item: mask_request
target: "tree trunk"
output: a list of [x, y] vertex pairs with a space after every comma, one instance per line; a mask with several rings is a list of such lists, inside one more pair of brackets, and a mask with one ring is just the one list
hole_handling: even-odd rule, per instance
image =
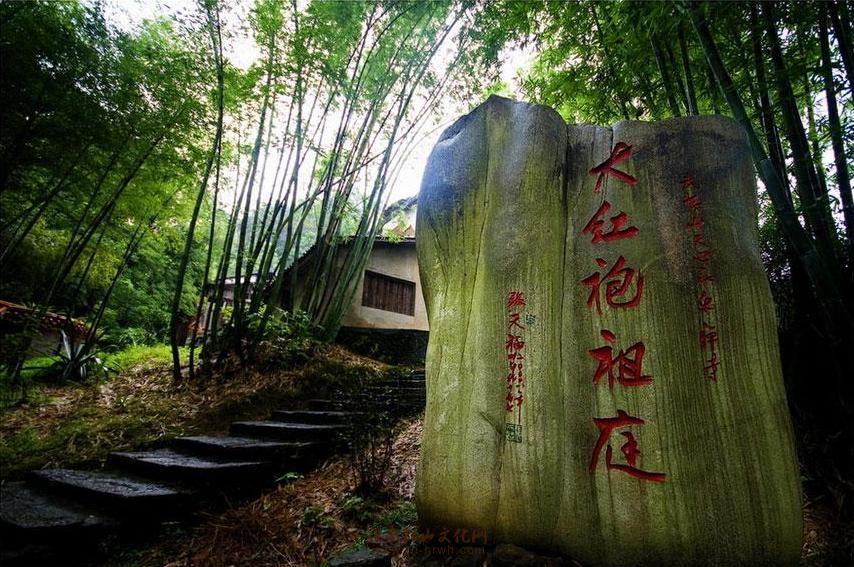
[[827, 194], [823, 193], [805, 131], [801, 121], [798, 106], [794, 98], [793, 89], [783, 55], [776, 29], [776, 22], [773, 11], [773, 4], [764, 4], [762, 13], [764, 17], [766, 34], [769, 42], [771, 59], [774, 69], [774, 75], [785, 128], [792, 152], [797, 189], [808, 226], [815, 236], [817, 248], [826, 258], [827, 268], [836, 272], [834, 243], [835, 237]]
[[[197, 196], [188, 228], [184, 249], [179, 266], [175, 292], [171, 306], [170, 337], [173, 365], [173, 378], [176, 382], [181, 380], [181, 374], [178, 333], [180, 306], [186, 273], [192, 251], [194, 235], [196, 226], [206, 194], [214, 163], [218, 163], [220, 154], [223, 129], [224, 105], [224, 91], [222, 65], [216, 40], [213, 46], [217, 68], [218, 98], [215, 136], [202, 176], [202, 181]], [[208, 12], [208, 26], [216, 26], [216, 32], [211, 32], [212, 40], [219, 33], [218, 8], [217, 9], [216, 24], [209, 9]], [[194, 368], [191, 362], [189, 368], [189, 378], [193, 379]], [[209, 252], [206, 273], [209, 267], [210, 257]], [[208, 282], [204, 278], [203, 287]], [[212, 206], [216, 208], [215, 199]], [[200, 294], [204, 295], [204, 288]]]
[[690, 116], [695, 116], [699, 114], [694, 84], [690, 64], [689, 54], [685, 37], [684, 28], [680, 21], [678, 32], [680, 50], [688, 104], [687, 113]]
[[[786, 194], [791, 206], [791, 195], [786, 168], [785, 157], [779, 137], [769, 96], [769, 91], [764, 62], [760, 25], [758, 19], [757, 5], [754, 1], [751, 5], [751, 25], [750, 32], [759, 98], [759, 106], [762, 124], [770, 157], [779, 178], [784, 185]], [[797, 258], [792, 258], [793, 262], [797, 262]]]
[[666, 62], [660, 49], [655, 40], [653, 35], [649, 33], [649, 41], [651, 46], [655, 61], [662, 79], [662, 87], [665, 92], [670, 109], [673, 116], [677, 117], [681, 115], [676, 97], [673, 92], [673, 88]]
[[852, 193], [847, 160], [833, 77], [833, 69], [828, 35], [826, 7], [822, 6], [822, 13], [819, 18], [819, 37], [821, 45], [822, 61], [822, 73], [824, 82], [828, 113], [829, 128], [833, 150], [837, 184], [841, 199], [846, 238], [846, 246], [849, 267], [854, 266], [854, 200], [852, 200]]
[[854, 53], [852, 50], [852, 41], [854, 41], [850, 36], [849, 31], [850, 22], [843, 21], [842, 13], [834, 1], [829, 1], [824, 3], [830, 16], [835, 37], [839, 46], [839, 50], [848, 81], [848, 88], [854, 97]]
[[798, 258], [816, 289], [818, 302], [826, 321], [833, 321], [836, 315], [847, 321], [851, 321], [851, 317], [842, 295], [838, 280], [833, 274], [835, 270], [826, 264], [828, 260], [819, 254], [815, 245], [799, 222], [798, 218], [786, 193], [785, 187], [756, 134], [733, 82], [722, 61], [713, 38], [705, 20], [697, 7], [689, 4], [688, 11], [699, 40], [704, 50], [710, 69], [725, 95], [733, 115], [742, 125], [748, 135], [755, 165], [766, 189], [783, 228], [786, 237], [797, 253]]

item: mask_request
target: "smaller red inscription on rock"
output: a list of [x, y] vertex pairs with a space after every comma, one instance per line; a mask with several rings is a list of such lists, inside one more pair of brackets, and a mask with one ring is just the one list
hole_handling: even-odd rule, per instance
[[689, 219], [686, 226], [690, 231], [693, 254], [693, 261], [698, 289], [696, 303], [700, 318], [701, 327], [699, 337], [701, 347], [707, 354], [709, 358], [704, 362], [704, 373], [707, 378], [713, 381], [717, 381], [717, 371], [719, 364], [717, 351], [718, 337], [718, 332], [714, 322], [714, 312], [716, 308], [716, 303], [710, 286], [715, 281], [710, 268], [713, 257], [713, 250], [706, 241], [704, 232], [705, 222], [702, 217], [703, 203], [699, 196], [695, 191], [695, 181], [692, 176], [688, 175], [682, 179], [681, 183], [684, 194], [683, 202], [689, 214]]
[[[508, 363], [508, 371], [506, 375], [506, 382], [505, 411], [511, 413], [516, 409], [520, 410], [517, 418], [521, 422], [521, 407], [524, 400], [525, 379], [523, 362], [526, 357], [522, 354], [526, 345], [522, 333], [526, 328], [522, 323], [522, 314], [520, 310], [525, 307], [525, 297], [523, 292], [514, 290], [509, 292], [506, 298], [506, 306], [509, 319], [507, 326], [507, 333], [505, 341], [505, 352]], [[521, 442], [520, 438], [514, 436], [513, 440]]]
[[520, 291], [512, 291], [508, 293], [507, 300], [507, 308], [509, 309], [525, 307], [526, 306], [524, 293]]
[[514, 327], [523, 330], [526, 328], [521, 324], [521, 313], [510, 313], [510, 322], [507, 330], [512, 330]]

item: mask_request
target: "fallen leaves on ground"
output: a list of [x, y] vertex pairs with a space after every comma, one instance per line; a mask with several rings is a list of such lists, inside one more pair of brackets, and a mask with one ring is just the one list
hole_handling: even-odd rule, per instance
[[381, 529], [383, 516], [393, 512], [412, 498], [415, 472], [420, 450], [421, 418], [414, 418], [400, 424], [394, 443], [393, 463], [386, 478], [386, 491], [363, 504], [369, 510], [371, 519], [367, 521], [346, 504], [354, 498], [352, 492], [355, 482], [346, 457], [339, 457], [303, 478], [278, 488], [249, 503], [213, 517], [184, 537], [166, 539], [137, 558], [140, 566], [195, 567], [255, 566], [262, 567], [293, 567], [316, 564], [357, 543], [373, 530]]
[[331, 345], [301, 368], [260, 372], [249, 370], [225, 379], [218, 376], [192, 381], [174, 382], [169, 365], [153, 366], [142, 364], [110, 378], [83, 384], [48, 385], [38, 388], [40, 401], [0, 410], [0, 478], [13, 478], [35, 468], [74, 466], [97, 461], [113, 451], [130, 449], [171, 437], [202, 432], [207, 434], [225, 431], [229, 423], [236, 419], [268, 416], [270, 412], [298, 397], [334, 384], [342, 370], [357, 368], [373, 375], [381, 373], [387, 367], [371, 359], [354, 354], [337, 345]]

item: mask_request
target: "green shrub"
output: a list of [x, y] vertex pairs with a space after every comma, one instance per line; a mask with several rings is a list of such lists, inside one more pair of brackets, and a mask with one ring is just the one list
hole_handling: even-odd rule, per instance
[[105, 377], [113, 370], [105, 364], [94, 343], [78, 342], [61, 330], [62, 345], [56, 359], [48, 366], [38, 371], [32, 377], [37, 380], [61, 383], [71, 380], [85, 381], [92, 378]]
[[395, 527], [401, 529], [417, 524], [418, 518], [417, 511], [414, 502], [401, 502], [399, 506], [390, 510], [378, 518], [374, 527], [379, 529]]
[[129, 327], [110, 331], [100, 341], [102, 346], [106, 349], [113, 352], [132, 347], [153, 345], [157, 342], [154, 333], [148, 330], [138, 327]]
[[325, 343], [320, 339], [321, 329], [313, 324], [309, 316], [301, 311], [291, 313], [276, 307], [264, 329], [260, 330], [261, 315], [253, 316], [249, 322], [248, 329], [250, 337], [257, 338], [258, 348], [256, 352], [256, 363], [261, 367], [273, 368], [278, 367], [286, 367], [305, 362], [319, 351]]
[[332, 517], [327, 514], [321, 507], [312, 505], [305, 508], [303, 514], [302, 521], [302, 525], [306, 527], [312, 527], [327, 528], [332, 527], [334, 521]]
[[341, 511], [343, 516], [351, 519], [361, 524], [365, 524], [369, 522], [372, 517], [371, 509], [366, 500], [359, 496], [352, 495], [346, 498], [341, 506]]

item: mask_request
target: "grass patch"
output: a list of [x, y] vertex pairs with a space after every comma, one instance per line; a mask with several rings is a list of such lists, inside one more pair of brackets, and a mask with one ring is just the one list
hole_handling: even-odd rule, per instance
[[34, 384], [26, 402], [0, 410], [0, 479], [18, 478], [28, 470], [47, 467], [73, 466], [100, 461], [113, 451], [149, 446], [179, 435], [224, 432], [232, 420], [268, 417], [273, 410], [282, 407], [295, 407], [299, 398], [323, 396], [359, 376], [375, 377], [386, 373], [385, 366], [332, 345], [297, 369], [258, 372], [250, 371], [228, 378], [198, 379], [192, 383], [172, 381], [171, 352], [167, 346], [151, 347], [137, 346], [109, 356], [106, 363], [125, 369], [106, 378], [79, 384]]
[[[103, 356], [104, 364], [109, 368], [121, 372], [134, 369], [139, 370], [153, 369], [167, 365], [171, 365], [172, 361], [171, 347], [167, 345], [140, 345], [138, 346], [131, 346], [121, 351]], [[188, 362], [189, 347], [180, 347], [179, 352], [181, 364], [185, 366]]]
[[396, 506], [386, 511], [378, 517], [375, 524], [375, 528], [382, 529], [395, 528], [399, 530], [416, 524], [418, 519], [417, 513], [414, 502], [408, 501], [403, 501]]
[[36, 357], [26, 360], [21, 370], [21, 377], [24, 379], [32, 379], [41, 371], [51, 366], [55, 362], [59, 360], [60, 356], [43, 356], [39, 357]]

